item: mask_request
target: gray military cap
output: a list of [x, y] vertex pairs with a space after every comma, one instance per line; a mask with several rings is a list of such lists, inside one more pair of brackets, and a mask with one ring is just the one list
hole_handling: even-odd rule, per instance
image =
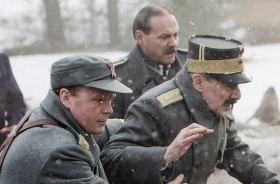
[[66, 57], [53, 63], [51, 67], [51, 88], [57, 88], [82, 85], [83, 86], [91, 87], [107, 91], [115, 92], [120, 93], [130, 93], [133, 91], [123, 84], [116, 80], [116, 74], [114, 68], [113, 63], [107, 59], [100, 57], [96, 56], [80, 55], [76, 55], [72, 56]]

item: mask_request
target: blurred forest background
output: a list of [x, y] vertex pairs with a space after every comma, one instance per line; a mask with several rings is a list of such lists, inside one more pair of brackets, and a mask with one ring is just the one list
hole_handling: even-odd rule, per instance
[[[280, 42], [280, 16], [279, 11], [280, 5], [280, 1], [272, 0], [203, 0], [92, 0], [18, 0], [1, 0], [1, 2], [7, 1], [0, 8], [0, 50], [10, 55], [22, 55], [42, 53], [51, 53], [75, 51], [87, 51], [118, 50], [127, 51], [134, 46], [135, 42], [132, 35], [132, 22], [137, 12], [144, 6], [150, 4], [166, 5], [173, 10], [178, 20], [180, 28], [180, 32], [179, 36], [180, 40], [179, 46], [183, 48], [187, 48], [187, 38], [193, 34], [211, 34], [231, 37], [240, 40], [248, 45], [256, 45]], [[24, 7], [19, 9], [18, 5]]]

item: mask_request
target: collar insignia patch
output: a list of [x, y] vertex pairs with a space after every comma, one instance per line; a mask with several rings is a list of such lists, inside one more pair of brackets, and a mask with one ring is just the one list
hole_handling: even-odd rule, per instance
[[178, 89], [180, 88], [176, 88], [174, 89], [173, 89], [162, 94], [156, 97], [159, 102], [160, 102], [163, 107], [165, 107], [171, 104], [182, 100], [183, 98], [183, 97], [180, 90]]
[[79, 145], [80, 145], [86, 149], [89, 150], [89, 145], [87, 141], [85, 139], [80, 133], [79, 136]]

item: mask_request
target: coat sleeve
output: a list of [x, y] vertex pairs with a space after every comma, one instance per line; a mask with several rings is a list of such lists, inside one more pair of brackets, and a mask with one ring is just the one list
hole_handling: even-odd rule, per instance
[[222, 163], [217, 166], [221, 169], [224, 169], [232, 176], [236, 178], [243, 183], [252, 183], [257, 184], [259, 183], [276, 184], [280, 183], [280, 179], [278, 175], [265, 166], [262, 159], [260, 155], [250, 150], [249, 146], [241, 141], [241, 138], [237, 135], [237, 131], [234, 125], [232, 123], [227, 130], [228, 133], [226, 149], [225, 148], [224, 157]]
[[161, 120], [154, 117], [157, 113], [155, 109], [148, 102], [144, 103], [137, 101], [137, 103], [133, 103], [131, 107], [127, 110], [128, 115], [123, 126], [111, 137], [110, 141], [106, 144], [101, 153], [101, 160], [106, 174], [110, 183], [146, 183], [161, 184], [162, 182], [160, 170], [162, 165], [162, 160], [166, 147], [161, 146], [161, 139], [159, 135], [160, 128], [158, 127]]
[[1, 60], [2, 60], [4, 64], [6, 69], [7, 78], [6, 86], [7, 90], [6, 109], [7, 113], [6, 120], [8, 121], [8, 125], [11, 126], [12, 125], [16, 125], [24, 115], [27, 109], [25, 103], [24, 104], [24, 99], [22, 94], [12, 72], [11, 66], [9, 60], [9, 59], [6, 55], [2, 54], [1, 56]]
[[92, 135], [94, 139], [98, 145], [100, 149], [101, 150], [102, 150], [104, 145], [108, 142], [110, 138], [115, 132], [118, 129], [124, 124], [123, 119], [118, 119], [114, 118], [116, 119], [108, 119], [106, 123], [104, 132], [101, 134], [94, 134]]
[[96, 160], [92, 159], [92, 156], [89, 151], [85, 149], [79, 145], [69, 145], [62, 147], [58, 148], [52, 152], [52, 153], [44, 163], [42, 167], [38, 172], [36, 183], [64, 183], [75, 184], [79, 183], [96, 184], [108, 184], [106, 176], [103, 173], [103, 169], [99, 159]]

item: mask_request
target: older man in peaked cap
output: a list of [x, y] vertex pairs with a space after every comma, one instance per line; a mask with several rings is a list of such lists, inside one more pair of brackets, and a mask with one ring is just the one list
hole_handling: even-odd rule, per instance
[[130, 89], [116, 80], [116, 76], [112, 62], [100, 57], [90, 56], [78, 55], [64, 58], [54, 63], [51, 68], [51, 88], [48, 94], [37, 109], [34, 110], [31, 115], [24, 118], [18, 126], [13, 135], [9, 137], [3, 145], [2, 151], [0, 155], [0, 178], [1, 184], [22, 183], [38, 184], [39, 183], [70, 183], [75, 184], [79, 183], [104, 184], [108, 182], [102, 166], [99, 159], [100, 151], [91, 134], [99, 134], [103, 132], [105, 124], [109, 116], [112, 112], [111, 102], [117, 93], [132, 93]]
[[128, 109], [124, 125], [114, 134], [101, 152], [101, 160], [109, 181], [116, 184], [134, 183], [158, 184], [167, 183], [184, 175], [183, 182], [190, 184], [204, 184], [216, 167], [223, 169], [243, 183], [280, 183], [279, 176], [265, 166], [260, 155], [250, 150], [248, 145], [242, 142], [233, 123], [234, 119], [232, 112], [233, 104], [237, 102], [241, 96], [239, 84], [250, 82], [252, 78], [244, 68], [242, 57], [244, 50], [243, 44], [238, 41], [229, 38], [207, 35], [194, 35], [189, 40], [188, 58], [186, 64], [174, 78], [148, 91], [132, 104]]

